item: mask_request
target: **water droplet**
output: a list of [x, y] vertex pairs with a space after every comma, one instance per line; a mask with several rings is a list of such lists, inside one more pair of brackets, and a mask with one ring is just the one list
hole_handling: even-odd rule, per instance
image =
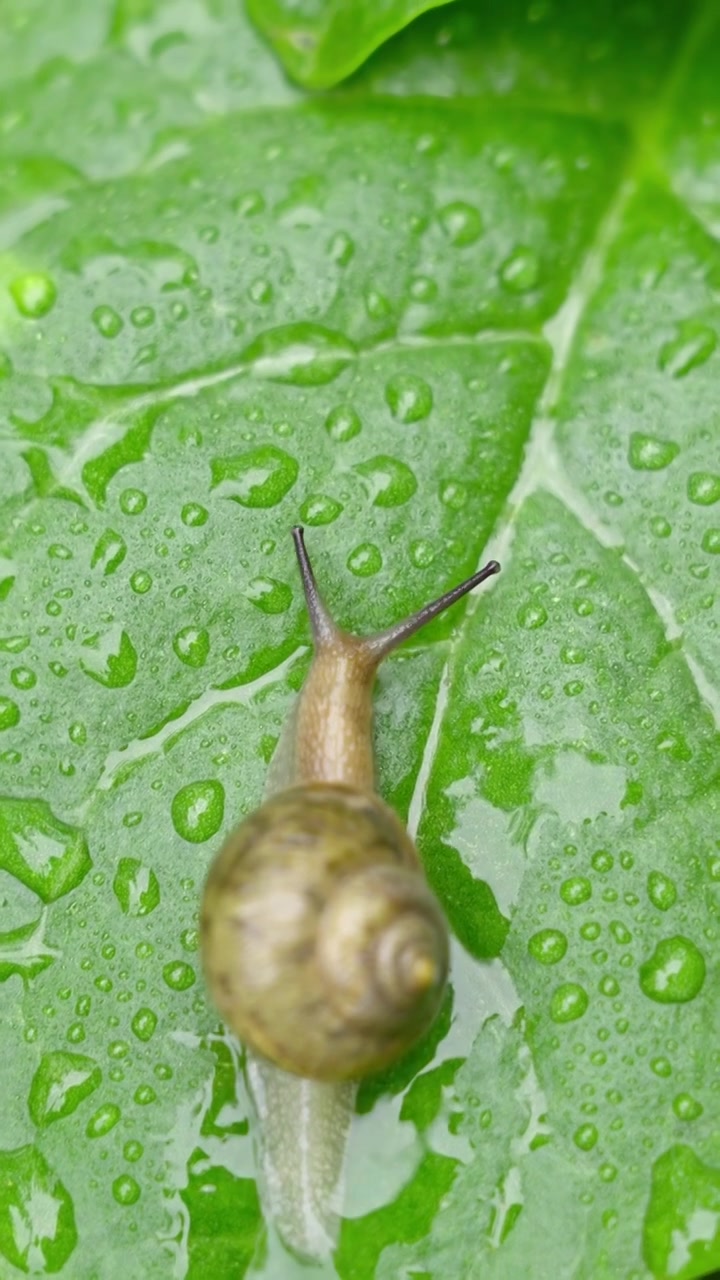
[[325, 428], [331, 439], [337, 443], [345, 443], [357, 436], [360, 432], [362, 424], [359, 416], [352, 406], [340, 404], [329, 412], [325, 421]]
[[221, 487], [221, 496], [229, 498], [248, 508], [270, 508], [278, 504], [295, 485], [299, 470], [297, 461], [282, 450], [272, 445], [265, 445], [245, 453], [211, 460], [212, 489]]
[[592, 884], [588, 878], [580, 876], [567, 878], [560, 886], [560, 896], [568, 905], [575, 906], [581, 904], [589, 899], [592, 894]]
[[112, 1194], [117, 1203], [124, 1206], [129, 1206], [135, 1204], [139, 1199], [142, 1192], [138, 1183], [134, 1178], [127, 1174], [122, 1174], [115, 1179], [112, 1184]]
[[136, 1162], [141, 1158], [144, 1153], [143, 1145], [138, 1140], [129, 1140], [124, 1144], [123, 1151], [124, 1158], [129, 1162]]
[[0, 1151], [0, 1254], [21, 1273], [37, 1275], [61, 1272], [78, 1242], [73, 1202], [67, 1190], [39, 1150], [35, 1146], [28, 1145], [12, 1150]]
[[652, 956], [640, 966], [640, 986], [645, 995], [660, 1003], [682, 1003], [693, 999], [700, 992], [705, 979], [706, 967], [703, 955], [692, 941], [680, 934], [663, 940], [658, 943]]
[[121, 1110], [116, 1104], [107, 1103], [100, 1106], [90, 1118], [86, 1127], [86, 1136], [92, 1139], [103, 1137], [113, 1129], [121, 1119]]
[[582, 925], [580, 929], [581, 937], [585, 940], [590, 941], [594, 941], [600, 936], [601, 930], [600, 924], [596, 921], [589, 921]]
[[207, 630], [189, 626], [182, 629], [174, 636], [172, 644], [176, 656], [186, 665], [193, 668], [201, 668], [205, 663], [209, 654], [210, 644], [210, 638]]
[[147, 505], [147, 495], [142, 491], [136, 488], [126, 488], [120, 493], [119, 500], [120, 507], [124, 514], [132, 516], [137, 515], [143, 512]]
[[112, 529], [108, 529], [101, 535], [96, 544], [91, 557], [91, 567], [102, 566], [103, 576], [109, 576], [114, 573], [125, 558], [127, 553], [127, 546], [122, 536]]
[[27, 273], [13, 280], [9, 286], [12, 297], [19, 312], [27, 318], [38, 319], [46, 315], [52, 308], [56, 302], [57, 294], [56, 286], [50, 277], [41, 273]]
[[648, 874], [647, 885], [648, 896], [655, 907], [665, 912], [674, 905], [677, 897], [677, 890], [675, 884], [669, 877], [658, 871], [653, 871]]
[[659, 471], [669, 466], [679, 453], [679, 447], [675, 442], [657, 438], [637, 432], [633, 432], [630, 437], [628, 456], [629, 463], [635, 470], [650, 471]]
[[662, 1154], [653, 1165], [650, 1194], [643, 1226], [643, 1257], [650, 1273], [655, 1276], [671, 1276], [678, 1280], [688, 1280], [692, 1277], [716, 1275], [718, 1252], [718, 1227], [720, 1216], [720, 1170], [703, 1163], [687, 1144], [677, 1144]]
[[661, 347], [659, 358], [659, 367], [675, 378], [681, 378], [706, 362], [715, 350], [717, 343], [717, 336], [712, 328], [696, 321], [684, 321], [677, 325], [676, 336]]
[[678, 1119], [688, 1122], [696, 1119], [703, 1114], [703, 1108], [701, 1104], [687, 1092], [680, 1092], [673, 1100], [673, 1109]]
[[140, 595], [144, 595], [151, 589], [153, 580], [149, 572], [145, 570], [137, 570], [130, 576], [130, 586], [134, 593]]
[[435, 558], [435, 551], [431, 543], [423, 538], [410, 543], [409, 553], [410, 559], [413, 565], [418, 568], [427, 568], [432, 564]]
[[104, 636], [96, 635], [83, 642], [83, 648], [91, 652], [80, 661], [81, 668], [85, 674], [105, 687], [113, 689], [125, 687], [134, 681], [137, 670], [137, 653], [128, 633], [117, 626], [112, 628]]
[[343, 505], [327, 495], [318, 494], [309, 496], [300, 508], [300, 516], [304, 523], [312, 527], [330, 524], [343, 512]]
[[500, 276], [502, 283], [509, 292], [516, 293], [524, 293], [533, 289], [537, 286], [540, 276], [540, 265], [537, 255], [534, 250], [526, 246], [518, 246], [502, 264], [500, 270]]
[[341, 231], [334, 234], [329, 241], [327, 248], [327, 252], [330, 259], [340, 266], [346, 266], [351, 260], [355, 252], [355, 243], [345, 232]]
[[707, 472], [696, 472], [688, 476], [687, 491], [690, 501], [697, 505], [704, 506], [710, 506], [720, 500], [720, 475]]
[[701, 546], [702, 550], [709, 554], [717, 555], [720, 554], [720, 528], [710, 528], [705, 531], [702, 539]]
[[606, 975], [600, 982], [599, 987], [601, 994], [609, 997], [613, 997], [619, 993], [619, 985], [616, 979], [610, 975]]
[[0, 732], [11, 728], [18, 724], [20, 720], [20, 710], [17, 704], [7, 697], [0, 697]]
[[433, 396], [430, 386], [422, 379], [413, 375], [397, 375], [386, 384], [385, 393], [386, 401], [395, 419], [406, 424], [415, 423], [427, 417], [433, 408]]
[[148, 1042], [152, 1037], [155, 1031], [158, 1019], [154, 1011], [146, 1007], [139, 1008], [133, 1018], [131, 1024], [131, 1028], [136, 1037], [143, 1042]]
[[144, 305], [136, 307], [130, 312], [130, 320], [134, 327], [142, 329], [148, 327], [154, 323], [155, 319], [155, 312], [152, 307]]
[[666, 538], [670, 536], [672, 532], [672, 526], [666, 518], [659, 516], [651, 518], [649, 522], [650, 529], [654, 536], [661, 538]]
[[107, 339], [113, 339], [120, 333], [124, 326], [121, 316], [110, 306], [101, 305], [94, 309], [91, 317], [94, 324], [100, 334]]
[[604, 874], [610, 871], [614, 864], [614, 857], [606, 850], [601, 849], [596, 851], [592, 856], [591, 863], [593, 869], [600, 873]]
[[353, 574], [360, 577], [369, 577], [379, 572], [382, 567], [383, 561], [378, 547], [371, 543], [363, 543], [356, 547], [350, 554], [346, 564]]
[[573, 1135], [573, 1139], [578, 1148], [584, 1151], [589, 1151], [595, 1146], [598, 1140], [598, 1132], [596, 1126], [591, 1123], [587, 1123], [580, 1126]]
[[141, 1106], [145, 1106], [150, 1105], [157, 1100], [157, 1094], [151, 1085], [145, 1085], [138, 1086], [134, 1094], [134, 1101]]
[[276, 615], [286, 612], [292, 601], [292, 590], [288, 585], [273, 578], [260, 576], [249, 580], [245, 593], [246, 598], [264, 613], [270, 615]]
[[195, 983], [196, 977], [194, 969], [188, 964], [180, 959], [166, 964], [163, 969], [163, 977], [168, 987], [175, 991], [184, 991], [188, 989]]
[[181, 518], [184, 524], [189, 527], [199, 527], [203, 525], [207, 522], [209, 515], [207, 509], [200, 504], [196, 503], [187, 503], [182, 507], [181, 514]]
[[181, 837], [192, 843], [201, 843], [215, 835], [221, 826], [224, 815], [225, 792], [221, 783], [213, 779], [192, 782], [180, 789], [173, 798], [171, 809], [172, 820], [176, 830]]
[[265, 332], [243, 352], [243, 360], [253, 366], [252, 372], [260, 378], [303, 386], [318, 386], [327, 384], [338, 376], [356, 356], [356, 348], [347, 337], [335, 331], [306, 322], [276, 327]]
[[539, 931], [530, 937], [528, 944], [528, 952], [539, 962], [548, 965], [558, 963], [564, 956], [567, 950], [567, 938], [560, 930], [548, 928]]
[[567, 983], [559, 986], [553, 993], [550, 1005], [550, 1016], [556, 1023], [565, 1023], [576, 1020], [582, 1017], [588, 1008], [588, 996], [583, 987], [575, 983]]
[[113, 890], [123, 914], [140, 917], [150, 914], [160, 903], [160, 887], [155, 873], [135, 858], [125, 857], [120, 859], [113, 883]]
[[463, 201], [454, 201], [444, 206], [438, 210], [437, 217], [441, 227], [452, 244], [458, 247], [462, 247], [473, 244], [478, 240], [482, 233], [483, 227], [482, 219], [477, 208]]
[[451, 480], [442, 483], [440, 489], [440, 501], [451, 510], [455, 511], [459, 511], [463, 509], [467, 503], [469, 495], [467, 487], [459, 481]]
[[547, 612], [543, 606], [535, 602], [531, 602], [520, 607], [517, 612], [517, 618], [520, 625], [525, 629], [531, 630], [540, 628], [546, 623], [548, 617]]
[[28, 1099], [28, 1108], [34, 1124], [42, 1128], [73, 1113], [81, 1102], [99, 1087], [102, 1077], [100, 1069], [93, 1059], [86, 1056], [60, 1051], [44, 1054], [31, 1082]]
[[15, 800], [7, 798], [0, 801], [0, 866], [33, 891], [45, 902], [54, 901], [78, 885], [92, 866], [85, 837], [81, 829], [65, 823], [56, 818], [45, 800]]
[[661, 1056], [651, 1059], [650, 1066], [655, 1074], [662, 1078], [668, 1078], [672, 1073], [672, 1065], [666, 1057]]
[[396, 507], [408, 502], [417, 490], [417, 481], [412, 471], [405, 463], [386, 455], [378, 455], [366, 461], [358, 464], [353, 468], [364, 478], [372, 505], [384, 508]]

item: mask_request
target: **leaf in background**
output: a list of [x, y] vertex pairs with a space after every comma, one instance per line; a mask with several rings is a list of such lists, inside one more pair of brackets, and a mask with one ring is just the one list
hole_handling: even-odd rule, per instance
[[[287, 531], [300, 519], [338, 617], [359, 630], [383, 626], [497, 553], [504, 571], [490, 593], [435, 624], [382, 672], [376, 704], [380, 790], [408, 817], [457, 936], [451, 992], [431, 1037], [391, 1071], [364, 1084], [351, 1140], [346, 1218], [332, 1274], [354, 1280], [403, 1274], [590, 1277], [699, 1276], [720, 1265], [717, 1124], [718, 654], [718, 132], [715, 102], [720, 26], [713, 7], [666, 0], [652, 7], [456, 3], [424, 15], [375, 54], [336, 95], [310, 102], [290, 86], [236, 0], [60, 0], [52, 7], [7, 0], [0, 32], [0, 450], [0, 1012], [5, 1035], [0, 1132], [0, 1266], [12, 1273], [236, 1279], [246, 1273], [288, 1277], [294, 1264], [264, 1240], [239, 1055], [207, 1003], [198, 965], [197, 904], [204, 873], [224, 832], [257, 802], [282, 721], [306, 667], [308, 633]], [[378, 7], [355, 10], [346, 70], [362, 62]], [[317, 44], [318, 67], [340, 66], [330, 45]]]
[[426, 11], [447, 4], [450, 0], [377, 0], [371, 4], [361, 0], [281, 0], [247, 0], [247, 9], [252, 19], [272, 44], [291, 76], [307, 89], [323, 89], [335, 85], [351, 73], [381, 44]]

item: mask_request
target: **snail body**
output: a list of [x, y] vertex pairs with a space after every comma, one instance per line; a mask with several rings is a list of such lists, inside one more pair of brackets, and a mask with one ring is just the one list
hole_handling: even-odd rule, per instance
[[246, 1047], [246, 1073], [258, 1115], [263, 1195], [268, 1215], [287, 1244], [303, 1255], [322, 1256], [333, 1247], [345, 1148], [358, 1079], [402, 1056], [431, 1025], [442, 1000], [448, 973], [449, 938], [442, 910], [427, 884], [415, 846], [397, 816], [375, 793], [372, 742], [372, 689], [378, 665], [397, 645], [499, 568], [495, 561], [405, 621], [372, 637], [360, 638], [339, 629], [324, 608], [299, 528], [293, 534], [312, 628], [315, 652], [309, 673], [271, 766], [264, 804], [230, 833], [208, 872], [200, 918], [203, 961], [208, 987], [224, 1020]]

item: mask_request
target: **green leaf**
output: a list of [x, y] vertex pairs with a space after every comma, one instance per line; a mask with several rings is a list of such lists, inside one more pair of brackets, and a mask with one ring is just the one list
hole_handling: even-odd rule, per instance
[[336, 84], [353, 71], [382, 43], [426, 11], [447, 4], [450, 0], [376, 0], [372, 4], [359, 0], [302, 0], [298, 5], [297, 0], [247, 0], [247, 9], [254, 22], [272, 43], [291, 76], [308, 89], [322, 89]]
[[224, 833], [257, 803], [282, 724], [307, 668], [309, 635], [288, 530], [300, 520], [326, 596], [343, 624], [363, 631], [386, 625], [497, 554], [501, 577], [420, 635], [381, 672], [375, 704], [379, 789], [408, 820], [455, 934], [451, 987], [434, 1029], [401, 1063], [362, 1084], [349, 1154], [346, 1211], [336, 1257], [316, 1274], [349, 1278], [700, 1277], [720, 1267], [718, 1071], [718, 577], [720, 542], [717, 75], [720, 28], [715, 6], [663, 0], [652, 6], [456, 2], [423, 14], [368, 58], [369, 52], [427, 5], [257, 7], [297, 79], [325, 85], [360, 67], [343, 89], [313, 100], [291, 85], [237, 0], [6, 0], [0, 34], [0, 1006], [4, 1044], [0, 1141], [0, 1272], [73, 1276], [291, 1277], [296, 1264], [266, 1231], [255, 1181], [251, 1115], [237, 1045], [222, 1029], [201, 982], [196, 914], [203, 877]]

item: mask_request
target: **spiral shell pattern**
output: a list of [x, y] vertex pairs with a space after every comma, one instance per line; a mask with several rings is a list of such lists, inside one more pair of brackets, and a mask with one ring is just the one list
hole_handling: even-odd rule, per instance
[[442, 999], [448, 972], [448, 934], [442, 911], [426, 882], [415, 847], [393, 811], [377, 797], [340, 784], [309, 784], [276, 794], [229, 835], [207, 877], [201, 918], [203, 962], [213, 997], [225, 1021], [244, 1043], [286, 1070], [320, 1080], [355, 1079], [384, 1066], [405, 1052], [429, 1027]]

